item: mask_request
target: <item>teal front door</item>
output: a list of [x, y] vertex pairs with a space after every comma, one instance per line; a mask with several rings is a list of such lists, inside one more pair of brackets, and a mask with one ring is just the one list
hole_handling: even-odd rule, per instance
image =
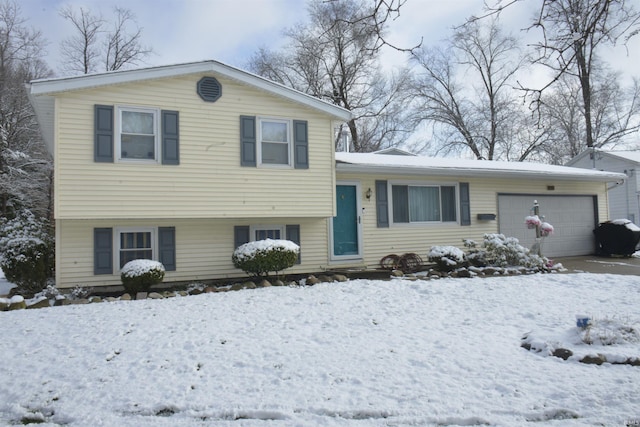
[[337, 208], [337, 216], [333, 218], [333, 257], [351, 258], [360, 256], [360, 240], [359, 236], [360, 220], [358, 209], [358, 186], [351, 184], [345, 184], [336, 186]]

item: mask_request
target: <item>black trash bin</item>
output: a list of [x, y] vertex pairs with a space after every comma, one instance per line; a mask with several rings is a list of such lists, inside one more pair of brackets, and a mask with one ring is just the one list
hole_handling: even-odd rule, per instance
[[598, 254], [607, 256], [614, 255], [630, 256], [635, 252], [640, 238], [640, 228], [628, 220], [616, 220], [601, 223], [594, 231], [598, 250]]

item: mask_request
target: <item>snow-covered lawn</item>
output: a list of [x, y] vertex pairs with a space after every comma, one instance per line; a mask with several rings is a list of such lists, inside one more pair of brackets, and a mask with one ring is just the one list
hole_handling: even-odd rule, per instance
[[576, 426], [593, 425], [620, 426], [640, 420], [640, 367], [625, 365], [590, 365], [544, 356], [519, 347], [525, 332], [550, 345], [560, 344], [580, 355], [602, 353], [621, 357], [640, 356], [640, 342], [628, 336], [622, 344], [606, 346], [578, 344], [575, 314], [585, 313], [600, 321], [640, 328], [640, 277], [586, 274], [551, 274], [528, 276], [420, 281], [354, 281], [301, 288], [279, 287], [158, 300], [105, 303], [0, 313], [1, 340], [0, 425], [40, 419], [47, 425], [90, 426], [413, 426], [420, 425]]

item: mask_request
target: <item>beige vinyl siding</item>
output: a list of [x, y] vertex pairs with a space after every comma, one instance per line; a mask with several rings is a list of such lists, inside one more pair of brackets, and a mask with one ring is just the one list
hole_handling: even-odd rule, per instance
[[[327, 217], [333, 214], [334, 182], [333, 142], [330, 116], [216, 75], [222, 86], [222, 97], [215, 103], [203, 102], [195, 91], [200, 74], [180, 77], [119, 85], [61, 94], [57, 100], [55, 212], [58, 219], [125, 218], [212, 218], [236, 217], [257, 218], [266, 216], [277, 217]], [[149, 107], [180, 111], [180, 166], [143, 163], [94, 163], [94, 104]], [[240, 167], [239, 115], [247, 115], [308, 121], [309, 169]]]
[[[363, 260], [350, 263], [340, 262], [333, 265], [345, 265], [377, 267], [381, 258], [389, 254], [418, 253], [425, 261], [431, 246], [450, 245], [463, 248], [463, 239], [471, 239], [481, 242], [485, 233], [496, 233], [498, 229], [498, 221], [477, 221], [477, 213], [497, 213], [497, 193], [561, 195], [560, 194], [597, 195], [599, 220], [602, 221], [608, 218], [606, 209], [607, 203], [606, 184], [602, 183], [558, 181], [544, 181], [504, 179], [458, 178], [448, 176], [444, 177], [424, 177], [392, 175], [377, 176], [361, 174], [352, 174], [340, 172], [336, 179], [347, 181], [359, 181], [361, 185], [361, 200], [363, 211]], [[457, 223], [411, 224], [390, 224], [390, 228], [377, 228], [375, 180], [437, 184], [442, 183], [447, 184], [465, 182], [469, 182], [470, 192], [471, 226], [459, 226], [460, 214]], [[371, 200], [366, 199], [365, 195], [368, 188], [372, 190]], [[547, 185], [555, 185], [555, 190], [551, 191], [547, 190]], [[522, 212], [523, 223], [528, 212]]]
[[233, 266], [231, 258], [234, 249], [234, 225], [279, 225], [300, 224], [302, 263], [287, 270], [287, 274], [324, 270], [327, 265], [327, 232], [326, 219], [310, 218], [262, 218], [258, 221], [218, 219], [144, 220], [56, 220], [57, 241], [56, 254], [58, 258], [56, 277], [56, 285], [60, 288], [68, 288], [76, 286], [108, 286], [121, 284], [119, 274], [109, 275], [93, 275], [93, 228], [109, 227], [115, 229], [121, 227], [159, 227], [174, 226], [176, 231], [176, 271], [166, 272], [165, 282], [180, 281], [193, 281], [245, 277], [244, 273]]

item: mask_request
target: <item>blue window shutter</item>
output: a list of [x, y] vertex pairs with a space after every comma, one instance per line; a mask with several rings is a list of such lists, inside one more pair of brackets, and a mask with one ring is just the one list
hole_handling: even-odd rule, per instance
[[293, 120], [294, 132], [294, 167], [297, 169], [309, 169], [308, 148], [308, 125], [307, 121], [303, 121]]
[[99, 105], [94, 105], [94, 130], [95, 134], [94, 141], [94, 162], [114, 162], [114, 110], [113, 106]]
[[240, 116], [241, 161], [241, 166], [254, 167], [256, 166], [256, 118], [253, 116]]
[[179, 165], [179, 111], [174, 111], [162, 110], [161, 115], [161, 126], [162, 132], [161, 136], [162, 146], [162, 164], [171, 165]]
[[387, 185], [387, 181], [383, 180], [378, 180], [375, 182], [376, 194], [376, 205], [377, 227], [380, 228], [388, 228], [389, 226], [388, 192]]
[[158, 245], [159, 255], [158, 259], [164, 266], [166, 271], [176, 271], [176, 250], [175, 231], [175, 227], [158, 227]]
[[[286, 225], [286, 239], [295, 243], [299, 246], [300, 246], [300, 225]], [[300, 264], [301, 262], [301, 250], [300, 252], [296, 264]]]
[[237, 248], [242, 245], [250, 241], [250, 226], [234, 226], [234, 247]]
[[467, 226], [471, 225], [470, 200], [469, 183], [459, 183], [460, 199], [460, 209], [461, 215], [460, 224], [463, 226]]
[[111, 228], [94, 228], [94, 275], [113, 274], [113, 233]]

